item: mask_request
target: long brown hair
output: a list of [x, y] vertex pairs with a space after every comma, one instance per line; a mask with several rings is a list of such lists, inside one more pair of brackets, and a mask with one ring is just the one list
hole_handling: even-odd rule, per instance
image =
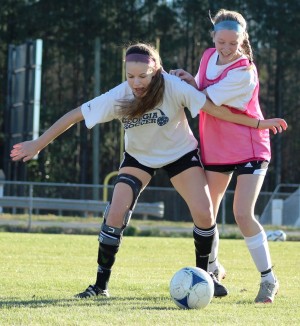
[[119, 99], [118, 115], [122, 118], [130, 119], [142, 117], [146, 112], [153, 110], [157, 106], [158, 106], [162, 103], [165, 87], [164, 83], [164, 79], [162, 75], [162, 70], [161, 60], [158, 52], [150, 44], [139, 43], [129, 46], [126, 51], [126, 56], [130, 54], [143, 54], [149, 56], [150, 59], [155, 62], [155, 68], [156, 72], [148, 86], [146, 94], [141, 98], [125, 99]]
[[[246, 55], [250, 62], [253, 62], [253, 54], [249, 39], [249, 36], [247, 30], [247, 25], [246, 21], [243, 16], [239, 13], [235, 11], [231, 11], [224, 9], [220, 9], [213, 18], [210, 16], [211, 21], [214, 25], [221, 22], [222, 21], [235, 21], [239, 23], [242, 27], [244, 31], [243, 32], [243, 42], [241, 45], [241, 52]], [[214, 36], [214, 32], [212, 32], [213, 34]]]

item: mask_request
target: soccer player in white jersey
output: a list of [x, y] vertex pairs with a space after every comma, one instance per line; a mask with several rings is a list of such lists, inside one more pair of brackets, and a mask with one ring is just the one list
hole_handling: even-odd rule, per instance
[[[200, 110], [205, 110], [220, 118], [248, 125], [255, 128], [257, 124], [258, 119], [233, 114], [225, 108], [221, 109], [210, 102], [204, 94], [176, 77], [163, 72], [160, 56], [156, 50], [149, 45], [139, 43], [131, 46], [127, 49], [125, 58], [126, 76], [126, 81], [107, 92], [83, 104], [79, 107], [68, 112], [57, 121], [42, 135], [38, 139], [14, 145], [10, 155], [13, 161], [19, 160], [28, 161], [52, 141], [74, 124], [84, 120], [87, 127], [92, 128], [95, 124], [107, 122], [118, 118], [123, 125], [125, 132], [125, 151], [115, 183], [112, 198], [105, 211], [99, 237], [98, 264], [96, 282], [84, 291], [76, 295], [79, 299], [97, 296], [109, 296], [108, 289], [108, 284], [113, 266], [121, 243], [123, 232], [129, 222], [139, 195], [147, 185], [157, 169], [162, 168], [167, 172], [174, 187], [187, 203], [194, 223], [193, 233], [195, 248], [196, 266], [208, 271], [208, 261], [216, 228], [212, 209], [211, 200], [205, 175], [198, 152], [198, 143], [189, 127], [184, 108], [188, 108], [193, 117], [197, 116]], [[287, 128], [283, 119], [271, 119], [262, 122], [260, 127], [274, 130]], [[228, 291], [211, 273], [215, 287], [214, 296], [221, 297], [227, 295]]]

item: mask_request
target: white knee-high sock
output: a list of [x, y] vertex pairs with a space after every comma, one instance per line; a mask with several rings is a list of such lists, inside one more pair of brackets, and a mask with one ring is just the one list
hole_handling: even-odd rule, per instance
[[215, 229], [215, 234], [212, 246], [211, 252], [209, 256], [209, 271], [212, 272], [213, 272], [218, 268], [219, 264], [218, 259], [219, 241], [219, 233], [217, 225]]
[[254, 262], [258, 271], [261, 273], [262, 281], [268, 281], [272, 283], [276, 282], [274, 274], [272, 270], [272, 265], [269, 248], [266, 235], [263, 230], [254, 236], [250, 237], [244, 237], [247, 246]]

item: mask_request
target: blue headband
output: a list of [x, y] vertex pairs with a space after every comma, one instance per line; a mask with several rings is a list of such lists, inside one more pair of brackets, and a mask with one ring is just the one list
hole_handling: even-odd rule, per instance
[[214, 31], [227, 30], [233, 30], [239, 33], [240, 33], [244, 32], [244, 28], [236, 21], [232, 20], [224, 20], [226, 21], [222, 21], [214, 25]]

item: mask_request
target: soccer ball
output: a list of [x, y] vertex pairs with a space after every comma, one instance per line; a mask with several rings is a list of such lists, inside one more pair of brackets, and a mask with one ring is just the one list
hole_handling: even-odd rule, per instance
[[214, 292], [214, 284], [212, 279], [209, 274], [205, 271], [199, 268], [195, 267], [185, 267], [176, 272], [173, 276], [170, 282], [170, 294], [172, 299], [177, 306], [183, 309], [197, 309], [204, 308], [211, 302]]
[[268, 242], [269, 241], [286, 241], [286, 239], [287, 237], [285, 232], [281, 230], [277, 230], [273, 231], [267, 231], [266, 233]]

